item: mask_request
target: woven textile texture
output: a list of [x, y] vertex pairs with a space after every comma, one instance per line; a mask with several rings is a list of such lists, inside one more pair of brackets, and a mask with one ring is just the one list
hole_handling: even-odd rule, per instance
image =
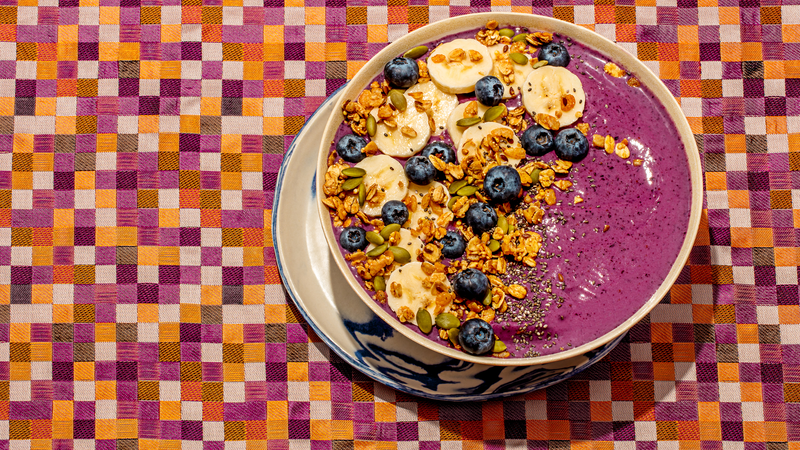
[[[797, 1], [713, 0], [565, 0], [515, 0], [391, 1], [389, 6], [371, 0], [71, 0], [0, 0], [0, 449], [290, 449], [341, 450], [383, 448], [475, 449], [499, 447], [706, 450], [800, 450], [800, 313], [798, 287], [800, 228], [800, 6]], [[703, 160], [707, 207], [691, 258], [670, 294], [610, 355], [584, 373], [555, 387], [502, 401], [450, 405], [417, 399], [372, 382], [338, 358], [312, 333], [283, 295], [272, 246], [270, 220], [277, 174], [286, 148], [306, 119], [322, 101], [390, 41], [425, 24], [451, 16], [484, 11], [533, 12], [580, 24], [613, 40], [645, 62], [678, 98], [695, 134]]]

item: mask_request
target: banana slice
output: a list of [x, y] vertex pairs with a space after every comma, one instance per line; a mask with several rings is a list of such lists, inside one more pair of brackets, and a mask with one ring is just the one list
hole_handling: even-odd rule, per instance
[[548, 114], [557, 118], [561, 127], [570, 125], [582, 117], [585, 105], [585, 94], [580, 79], [566, 68], [553, 66], [544, 66], [531, 72], [527, 77], [524, 84], [522, 98], [524, 107], [533, 118], [538, 113]]
[[[393, 271], [386, 283], [387, 302], [391, 309], [396, 313], [400, 308], [405, 306], [410, 309], [414, 316], [409, 322], [416, 325], [416, 313], [419, 308], [424, 308], [428, 310], [432, 317], [435, 317], [434, 312], [436, 305], [435, 298], [436, 287], [425, 288], [422, 283], [429, 277], [421, 268], [422, 262], [411, 262]], [[396, 283], [401, 289], [400, 296], [395, 296], [392, 287], [392, 283]], [[445, 277], [443, 283], [448, 289], [450, 284]], [[449, 311], [449, 306], [446, 306], [445, 311]]]
[[[448, 118], [447, 123], [447, 130], [455, 146], [458, 147], [462, 134], [468, 128], [464, 127], [459, 127], [457, 124], [458, 120], [464, 118], [464, 112], [466, 108], [472, 101], [468, 101], [457, 106], [452, 112]], [[476, 101], [478, 108], [478, 117], [482, 117], [485, 111], [489, 108]]]
[[[397, 127], [389, 127], [382, 121], [378, 122], [375, 135], [372, 139], [384, 154], [396, 157], [406, 158], [412, 156], [421, 150], [427, 143], [431, 135], [427, 113], [419, 112], [414, 106], [414, 99], [405, 93], [407, 108], [394, 117]], [[378, 108], [374, 108], [370, 113], [378, 120]], [[408, 133], [409, 128], [414, 133]]]
[[[434, 83], [428, 82], [417, 84], [406, 91], [407, 95], [421, 91], [423, 101], [431, 101], [431, 106], [429, 112], [434, 121], [435, 129], [432, 133], [433, 136], [440, 136], [444, 131], [447, 120], [453, 110], [458, 104], [458, 99], [456, 95], [445, 93], [438, 89]], [[409, 108], [410, 106], [414, 103], [409, 103]]]
[[428, 71], [433, 82], [444, 92], [454, 94], [472, 92], [477, 81], [481, 78], [490, 74], [493, 67], [493, 62], [488, 50], [484, 45], [473, 39], [457, 39], [442, 44], [432, 51], [427, 60]]
[[[367, 199], [360, 209], [366, 214], [373, 217], [380, 216], [383, 205], [390, 200], [402, 200], [406, 195], [409, 183], [402, 165], [395, 159], [386, 155], [376, 155], [364, 159], [355, 166], [366, 171], [363, 182], [368, 193]], [[369, 192], [373, 184], [377, 187], [373, 197], [370, 197]]]
[[[509, 47], [507, 44], [498, 44], [488, 47], [491, 56], [494, 61], [494, 66], [492, 71], [492, 75], [496, 76], [504, 86], [504, 90], [503, 99], [507, 99], [512, 98], [518, 95], [522, 92], [524, 83], [528, 75], [534, 70], [530, 64], [518, 64], [508, 58], [509, 51], [503, 51]], [[504, 65], [513, 68], [514, 78], [513, 82], [509, 83], [505, 82], [506, 77], [502, 76], [499, 68]], [[513, 86], [513, 95], [510, 91]]]
[[409, 214], [411, 227], [416, 229], [419, 218], [426, 218], [434, 220], [438, 219], [442, 211], [441, 209], [429, 206], [427, 209], [423, 209], [421, 205], [422, 198], [428, 193], [440, 186], [444, 191], [446, 198], [444, 201], [445, 206], [450, 199], [450, 195], [446, 186], [438, 182], [433, 182], [428, 185], [422, 186], [411, 182], [408, 188], [408, 195], [413, 195], [417, 202], [417, 206], [415, 210]]
[[[456, 153], [458, 161], [460, 162], [469, 155], [474, 154], [477, 150], [485, 137], [493, 133], [503, 132], [505, 136], [513, 136], [512, 143], [508, 148], [517, 148], [521, 149], [521, 145], [519, 139], [511, 128], [501, 124], [493, 122], [488, 122], [472, 126], [465, 131], [462, 136]], [[520, 158], [507, 157], [507, 163], [513, 166], [519, 163], [524, 156], [524, 150], [522, 150], [522, 154]], [[483, 151], [483, 156], [488, 159], [487, 151]]]

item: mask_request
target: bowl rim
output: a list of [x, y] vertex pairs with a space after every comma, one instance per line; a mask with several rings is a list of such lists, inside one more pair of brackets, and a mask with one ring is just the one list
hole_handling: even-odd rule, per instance
[[[611, 330], [589, 342], [569, 350], [531, 358], [499, 358], [471, 355], [425, 338], [410, 329], [376, 303], [359, 284], [343, 256], [335, 239], [328, 209], [322, 202], [323, 196], [317, 195], [317, 208], [326, 240], [339, 269], [358, 295], [376, 315], [414, 342], [445, 356], [477, 364], [500, 366], [526, 366], [554, 363], [578, 356], [604, 345], [623, 334], [647, 315], [669, 291], [687, 262], [699, 229], [702, 209], [703, 192], [700, 157], [690, 126], [678, 103], [663, 82], [638, 59], [610, 40], [586, 28], [554, 18], [524, 13], [490, 12], [464, 15], [434, 22], [409, 33], [392, 42], [361, 67], [342, 92], [339, 100], [356, 100], [363, 89], [367, 87], [388, 61], [411, 48], [458, 33], [483, 27], [490, 20], [495, 20], [502, 25], [509, 24], [568, 36], [622, 66], [647, 87], [665, 109], [675, 126], [683, 143], [690, 174], [691, 200], [690, 213], [685, 236], [679, 252], [668, 273], [654, 293], [633, 315]], [[333, 113], [326, 124], [317, 160], [316, 192], [322, 192], [330, 147], [336, 132], [343, 119], [341, 114]]]

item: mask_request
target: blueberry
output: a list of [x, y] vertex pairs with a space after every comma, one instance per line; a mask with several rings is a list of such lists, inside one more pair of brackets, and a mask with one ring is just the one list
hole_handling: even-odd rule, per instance
[[458, 338], [460, 344], [465, 352], [475, 355], [482, 355], [488, 353], [493, 350], [495, 338], [494, 332], [490, 324], [484, 320], [479, 318], [474, 318], [466, 321], [461, 327]]
[[444, 256], [451, 259], [460, 257], [464, 253], [466, 246], [466, 242], [462, 235], [458, 231], [450, 230], [445, 235], [439, 242], [442, 244], [441, 254]]
[[497, 214], [491, 206], [482, 202], [478, 202], [471, 205], [467, 211], [465, 217], [465, 221], [472, 229], [475, 234], [480, 236], [484, 232], [489, 231], [495, 227], [498, 219]]
[[419, 185], [427, 185], [435, 178], [437, 171], [432, 162], [426, 156], [416, 155], [408, 159], [405, 166], [405, 172], [410, 181]]
[[574, 128], [569, 128], [561, 131], [557, 134], [554, 140], [555, 146], [555, 153], [562, 160], [574, 162], [579, 161], [585, 157], [588, 153], [589, 146], [587, 138], [578, 130]]
[[398, 224], [403, 225], [408, 220], [409, 214], [408, 208], [402, 201], [396, 200], [390, 200], [384, 204], [381, 210], [381, 218], [385, 225], [394, 224]]
[[498, 204], [508, 202], [516, 198], [519, 194], [522, 188], [521, 178], [517, 170], [510, 166], [505, 165], [501, 165], [490, 168], [485, 177], [483, 186], [487, 198], [493, 203]]
[[368, 243], [366, 239], [366, 231], [362, 228], [354, 226], [344, 228], [339, 237], [339, 242], [344, 249], [350, 252], [354, 252], [360, 250], [362, 250], [367, 247]]
[[458, 273], [453, 277], [453, 287], [457, 296], [465, 300], [471, 300], [482, 301], [486, 296], [489, 290], [489, 281], [487, 276], [480, 270], [472, 268], [468, 268]]
[[433, 141], [426, 145], [421, 152], [421, 155], [427, 158], [433, 154], [446, 163], [456, 163], [457, 161], [456, 154], [454, 148], [446, 142], [440, 141]]
[[522, 145], [528, 155], [538, 157], [542, 156], [553, 150], [554, 146], [552, 133], [550, 131], [539, 125], [534, 125], [526, 129], [523, 133], [520, 139]]
[[357, 163], [364, 159], [366, 156], [362, 149], [366, 146], [367, 142], [362, 138], [353, 134], [347, 134], [340, 138], [336, 145], [336, 150], [341, 158], [348, 162]]
[[493, 76], [485, 76], [477, 81], [475, 85], [475, 92], [477, 100], [482, 104], [490, 107], [498, 105], [502, 101], [502, 97], [504, 92], [504, 87], [500, 80]]
[[419, 78], [419, 68], [416, 61], [410, 58], [400, 57], [396, 57], [387, 63], [384, 68], [384, 76], [386, 80], [393, 88], [406, 89], [416, 84]]
[[547, 60], [548, 65], [555, 66], [566, 67], [570, 61], [570, 56], [565, 46], [559, 43], [551, 42], [541, 47], [541, 48], [538, 54], [538, 60]]

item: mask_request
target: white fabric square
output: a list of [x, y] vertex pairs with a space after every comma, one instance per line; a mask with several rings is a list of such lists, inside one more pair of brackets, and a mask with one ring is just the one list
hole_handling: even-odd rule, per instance
[[684, 113], [688, 117], [702, 117], [702, 101], [700, 98], [686, 97], [682, 97], [680, 106]]
[[221, 343], [201, 343], [201, 357], [204, 362], [222, 362], [223, 354], [223, 347]]
[[765, 79], [764, 81], [765, 97], [774, 96], [781, 97], [785, 96], [785, 79]]
[[[37, 79], [37, 61], [16, 61], [16, 79]], [[16, 51], [13, 56], [16, 57]]]
[[788, 136], [785, 134], [767, 134], [767, 149], [768, 153], [788, 153], [789, 151]]
[[83, 190], [77, 190], [76, 188], [74, 196], [74, 203], [75, 209], [94, 209], [96, 206], [96, 199], [95, 190], [91, 190], [87, 189]]
[[224, 79], [232, 79], [239, 80], [244, 78], [243, 70], [243, 61], [223, 61], [223, 66], [222, 75]]
[[136, 304], [116, 304], [116, 323], [134, 323], [138, 322], [138, 308]]
[[305, 90], [306, 96], [313, 97], [311, 96], [324, 97], [326, 93], [326, 80], [316, 79], [306, 80], [305, 85]]
[[739, 383], [733, 382], [719, 382], [719, 394], [720, 402], [728, 402], [737, 403], [741, 402], [741, 392]]
[[115, 42], [119, 40], [119, 32], [120, 28], [119, 25], [109, 24], [99, 25], [99, 41], [102, 42], [109, 42], [107, 41]]
[[634, 421], [633, 402], [629, 401], [615, 401], [611, 403], [612, 409], [612, 419], [615, 421]]
[[30, 376], [31, 380], [52, 380], [52, 363], [47, 361], [34, 361], [30, 363], [31, 365], [31, 374]]
[[141, 78], [139, 81], [139, 96], [160, 96], [160, 80], [156, 79], [148, 79]]
[[11, 228], [9, 227], [3, 227], [5, 228], [0, 228], [0, 246], [6, 246], [10, 247], [11, 245]]
[[222, 243], [222, 230], [219, 228], [209, 228], [205, 227], [201, 229], [201, 245], [205, 247], [221, 247]]
[[760, 402], [742, 402], [742, 417], [744, 421], [763, 422], [764, 420], [763, 404]]
[[203, 441], [224, 441], [224, 422], [215, 422], [203, 421]]
[[99, 61], [78, 61], [78, 78], [98, 78], [99, 72]]
[[440, 441], [439, 421], [419, 421], [418, 424], [418, 433], [420, 441]]
[[158, 193], [159, 203], [159, 208], [164, 209], [178, 209], [180, 206], [179, 189], [159, 189]]
[[79, 13], [79, 25], [95, 25], [99, 24], [100, 16], [100, 11], [99, 7], [89, 6], [82, 6], [78, 9]]
[[760, 353], [759, 344], [737, 344], [738, 356], [738, 361], [741, 363], [760, 363]]
[[755, 285], [754, 274], [754, 269], [751, 265], [750, 267], [735, 266], [731, 269], [733, 270], [733, 275], [734, 283], [736, 284]]
[[[181, 24], [182, 14], [180, 6], [175, 5], [171, 6], [161, 6], [161, 24], [166, 25], [174, 25]], [[224, 7], [223, 10], [224, 13]]]
[[74, 284], [53, 284], [53, 304], [69, 304], [74, 302]]
[[182, 420], [193, 420], [195, 421], [202, 420], [203, 416], [203, 403], [200, 401], [181, 401], [181, 416]]
[[115, 152], [101, 152], [99, 153], [95, 153], [95, 169], [98, 171], [111, 171], [116, 170], [116, 162], [117, 160]]
[[380, 5], [376, 6], [367, 6], [367, 25], [384, 25], [388, 24], [388, 6]]
[[797, 269], [793, 266], [780, 266], [776, 268], [776, 285], [797, 285], [798, 283]]
[[398, 39], [408, 34], [408, 24], [389, 24], [387, 29], [389, 42], [393, 42]]
[[95, 385], [94, 381], [73, 381], [73, 399], [76, 401], [95, 401]]
[[[16, 61], [16, 50], [17, 44], [14, 42], [2, 42], [0, 45], [0, 60], [11, 60]], [[14, 96], [14, 90], [9, 91], [4, 89], [2, 85], [0, 85], [0, 92], [4, 96]], [[10, 82], [13, 87], [14, 80], [10, 79], [8, 80], [2, 80], [7, 83]]]
[[417, 402], [396, 402], [396, 420], [399, 422], [418, 422], [418, 417]]
[[595, 13], [593, 5], [574, 5], [574, 24], [595, 24]]
[[180, 304], [161, 304], [158, 306], [159, 314], [159, 323], [176, 323], [180, 322]]
[[73, 246], [74, 257], [73, 255], [74, 264], [89, 265], [95, 264], [95, 246]]
[[[117, 129], [118, 133], [123, 134], [134, 134], [138, 132], [138, 116], [118, 116], [117, 121]], [[59, 102], [61, 99], [59, 97]]]
[[288, 401], [302, 401], [306, 402], [309, 401], [309, 390], [306, 382], [298, 382], [288, 381]]
[[[23, 380], [25, 381], [9, 381], [9, 401], [31, 401], [31, 381]], [[77, 384], [79, 382], [75, 382], [74, 393], [74, 399], [78, 401], [77, 394], [78, 389]], [[95, 400], [93, 394], [91, 400]]]
[[158, 266], [152, 265], [138, 265], [137, 270], [137, 279], [139, 283], [158, 283]]
[[777, 306], [760, 305], [756, 307], [758, 324], [770, 325], [779, 324], [778, 310]]
[[244, 377], [245, 381], [263, 381], [266, 376], [266, 368], [264, 363], [244, 363]]
[[766, 135], [766, 122], [764, 117], [744, 117], [745, 127], [745, 133], [752, 135]]
[[11, 266], [28, 266], [32, 265], [32, 247], [11, 247]]
[[159, 342], [159, 323], [141, 323], [141, 322], [137, 324], [138, 338], [138, 342], [151, 342], [155, 343]]
[[95, 361], [112, 361], [117, 359], [117, 350], [115, 342], [95, 342]]
[[656, 441], [657, 439], [656, 426], [655, 422], [649, 421], [638, 421], [634, 423], [635, 427], [635, 431], [636, 441]]
[[780, 324], [781, 344], [785, 345], [800, 344], [800, 325], [796, 324]]
[[317, 362], [328, 361], [330, 353], [328, 346], [323, 343], [313, 342], [308, 344], [308, 358], [309, 362]]
[[224, 210], [240, 210], [243, 208], [242, 197], [242, 190], [221, 190], [221, 208]]
[[429, 23], [433, 23], [450, 17], [450, 10], [449, 6], [439, 5], [430, 5], [429, 8]]
[[54, 172], [50, 171], [35, 171], [32, 182], [32, 186], [34, 190], [52, 190], [54, 186]]
[[[223, 61], [223, 52], [222, 43], [206, 42], [202, 42], [202, 57], [203, 61]], [[216, 81], [222, 81], [220, 80], [213, 80]]]
[[180, 209], [179, 215], [180, 225], [182, 227], [201, 227], [201, 214], [199, 209], [191, 209], [187, 208], [185, 209]]
[[[181, 40], [185, 42], [202, 42], [202, 24], [181, 24]], [[182, 78], [186, 78], [186, 77], [182, 72]]]
[[616, 24], [595, 24], [595, 31], [599, 34], [616, 43]]
[[675, 380], [686, 381], [696, 381], [696, 364], [693, 362], [674, 362]]
[[716, 7], [698, 7], [698, 25], [719, 25], [719, 9]]
[[740, 79], [726, 79], [722, 81], [722, 93], [724, 97], [743, 97], [743, 81]]
[[116, 284], [116, 265], [95, 265], [95, 282], [98, 284]]
[[201, 269], [201, 282], [203, 285], [218, 286], [222, 286], [222, 267], [216, 266], [202, 266]]
[[746, 208], [731, 208], [729, 211], [730, 219], [730, 223], [732, 227], [751, 227], [751, 219], [750, 210]]
[[117, 419], [117, 400], [97, 400], [95, 403], [95, 415], [96, 419]]
[[161, 115], [159, 118], [159, 132], [164, 133], [180, 133], [180, 116]]
[[722, 67], [720, 61], [701, 61], [701, 79], [722, 79]]
[[611, 384], [610, 380], [590, 380], [590, 401], [611, 401]]
[[301, 7], [284, 7], [284, 25], [295, 26], [301, 26], [305, 25], [305, 9]]
[[200, 171], [221, 171], [221, 153], [200, 153]]
[[227, 382], [223, 382], [223, 398], [225, 402], [235, 403], [239, 403], [244, 402], [245, 398], [245, 386], [244, 382], [229, 382], [225, 381]]
[[635, 6], [636, 14], [636, 21], [637, 25], [657, 25], [657, 8], [650, 6]]
[[547, 420], [547, 412], [546, 401], [542, 400], [528, 400], [525, 405], [526, 415], [527, 420]]
[[200, 304], [201, 296], [201, 286], [192, 284], [194, 285], [180, 285], [180, 302], [183, 304]]
[[98, 96], [119, 96], [119, 83], [117, 77], [112, 79], [102, 79], [98, 80]]
[[632, 361], [647, 362], [652, 361], [652, 349], [650, 343], [630, 343], [631, 359]]
[[261, 172], [242, 172], [242, 190], [263, 190], [263, 177]]
[[[12, 209], [25, 209], [27, 210], [32, 209], [32, 190], [14, 189], [12, 192]], [[75, 192], [76, 202], [77, 203], [77, 198], [80, 193], [85, 191], [77, 190]], [[76, 203], [76, 208], [78, 207]]]
[[[692, 292], [692, 304], [713, 304], [713, 290], [711, 285], [703, 284], [694, 284], [691, 286]], [[728, 261], [730, 261], [730, 247], [712, 246], [712, 255], [711, 260], [713, 265], [731, 265], [730, 262], [726, 264], [715, 262], [714, 247], [721, 248], [728, 248]], [[719, 259], [715, 260], [719, 262]]]
[[[332, 403], [329, 401], [311, 401], [310, 404], [310, 420], [331, 420], [332, 416]], [[399, 406], [398, 411], [399, 413]], [[398, 419], [399, 422], [399, 416]]]
[[201, 266], [201, 248], [196, 246], [180, 246], [179, 250], [180, 266]]
[[676, 402], [675, 382], [673, 381], [654, 381], [654, 394], [656, 402]]
[[263, 111], [265, 117], [283, 117], [284, 113], [284, 98], [264, 98], [263, 103]]
[[222, 247], [222, 266], [233, 266], [238, 267], [243, 265], [243, 247]]
[[720, 42], [741, 42], [740, 25], [719, 25], [720, 35]]

